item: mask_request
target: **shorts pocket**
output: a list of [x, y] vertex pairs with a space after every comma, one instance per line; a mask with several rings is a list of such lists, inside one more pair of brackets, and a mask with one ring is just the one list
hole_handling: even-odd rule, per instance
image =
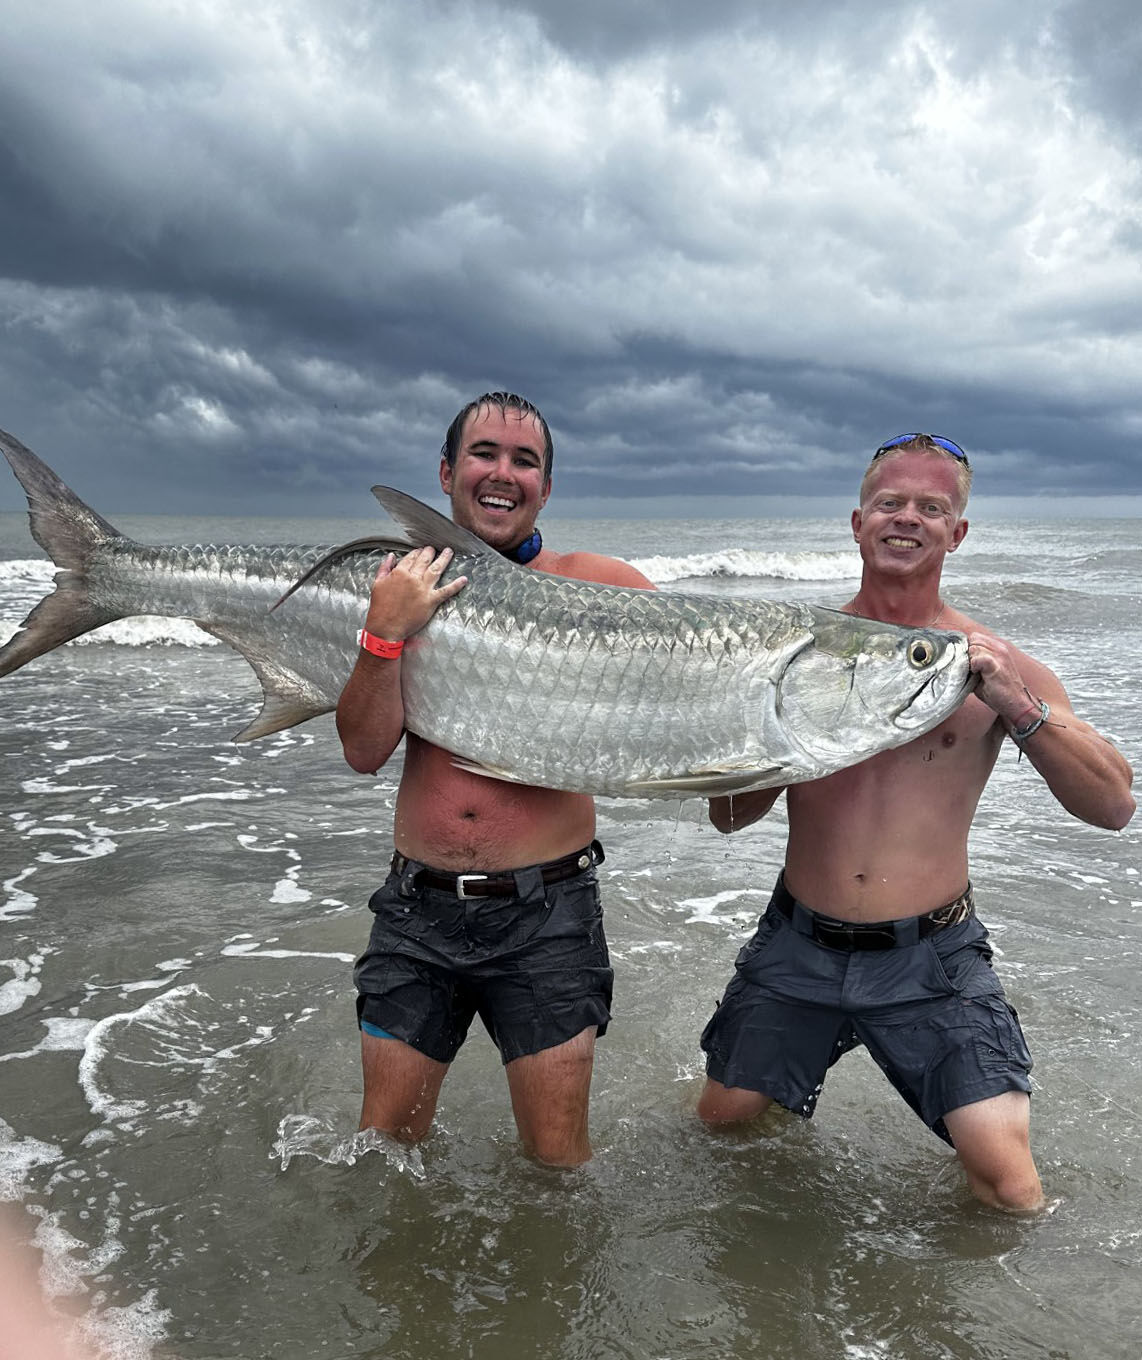
[[601, 949], [606, 963], [606, 946], [603, 931], [603, 910], [598, 882], [593, 877], [585, 881], [575, 880], [548, 887], [546, 891], [548, 911], [540, 929], [535, 932], [537, 938], [563, 938], [588, 940]]
[[1032, 1059], [1021, 1028], [1016, 1010], [1001, 996], [979, 998], [971, 1003], [976, 1007], [981, 1008], [986, 1014], [978, 1019], [975, 1028], [975, 1039], [977, 1059], [982, 1070], [988, 1073], [1009, 1074], [1013, 1069], [1029, 1072], [1032, 1066]]
[[779, 933], [789, 927], [783, 916], [771, 908], [760, 920], [755, 933], [739, 952], [735, 965], [737, 971], [752, 974], [761, 970], [764, 965], [764, 954]]
[[987, 997], [1003, 997], [1002, 985], [992, 966], [993, 952], [985, 929], [974, 919], [929, 936], [924, 942], [929, 948], [936, 970], [947, 986], [949, 994], [968, 999]]

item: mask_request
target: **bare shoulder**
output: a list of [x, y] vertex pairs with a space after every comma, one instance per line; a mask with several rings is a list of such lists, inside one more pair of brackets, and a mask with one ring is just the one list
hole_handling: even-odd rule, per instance
[[536, 568], [561, 576], [604, 584], [645, 589], [655, 589], [654, 584], [633, 566], [621, 560], [594, 553], [578, 551], [560, 554], [546, 551], [535, 562]]
[[1006, 655], [1014, 665], [1024, 685], [1035, 696], [1046, 699], [1053, 705], [1064, 705], [1069, 709], [1070, 703], [1063, 683], [1051, 668], [1024, 651], [1014, 643], [998, 634], [994, 629], [955, 610], [949, 610], [945, 617], [947, 626], [963, 632], [970, 638], [974, 635], [982, 635]]

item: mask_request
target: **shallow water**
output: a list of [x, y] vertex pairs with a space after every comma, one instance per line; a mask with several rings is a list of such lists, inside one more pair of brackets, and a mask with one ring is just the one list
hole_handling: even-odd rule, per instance
[[[1023, 1220], [975, 1206], [947, 1149], [920, 1126], [860, 1051], [834, 1069], [811, 1124], [777, 1112], [750, 1131], [710, 1136], [692, 1115], [703, 1071], [697, 1037], [764, 902], [781, 857], [784, 811], [728, 840], [707, 825], [701, 803], [601, 802], [604, 902], [616, 975], [615, 1020], [599, 1047], [592, 1106], [595, 1161], [574, 1173], [543, 1170], [519, 1155], [496, 1051], [477, 1028], [444, 1085], [438, 1129], [420, 1150], [354, 1134], [360, 1090], [350, 964], [368, 934], [365, 901], [388, 859], [396, 767], [369, 781], [347, 770], [327, 718], [244, 748], [229, 742], [256, 708], [256, 687], [242, 660], [188, 632], [182, 646], [110, 641], [66, 648], [2, 681], [0, 885], [0, 1196], [21, 1205], [22, 1231], [43, 1249], [45, 1285], [110, 1356], [369, 1359], [540, 1356], [561, 1360], [732, 1357], [886, 1360], [1136, 1357], [1142, 1313], [1141, 859], [1134, 830], [1118, 836], [1076, 824], [1058, 809], [1029, 765], [1005, 750], [972, 834], [973, 876], [1005, 984], [1036, 1056], [1033, 1137], [1053, 1211]], [[1142, 524], [1099, 522], [1100, 550], [1080, 526], [975, 530], [947, 593], [1060, 670], [1078, 707], [1139, 762], [1137, 569]], [[568, 525], [577, 542], [649, 561], [677, 585], [838, 601], [852, 589], [842, 532], [808, 521], [791, 537], [813, 549], [774, 557], [787, 525], [642, 525]], [[0, 616], [14, 621], [40, 589], [0, 561]], [[720, 576], [703, 543], [769, 553]], [[10, 521], [0, 555], [34, 557]]]

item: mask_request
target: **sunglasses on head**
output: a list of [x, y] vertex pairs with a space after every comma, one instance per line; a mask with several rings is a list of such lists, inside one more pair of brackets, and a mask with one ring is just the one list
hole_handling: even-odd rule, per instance
[[970, 467], [967, 455], [959, 446], [952, 441], [943, 437], [915, 432], [908, 434], [903, 434], [885, 442], [877, 449], [873, 456], [874, 461], [891, 450], [916, 438], [922, 438], [928, 440]]

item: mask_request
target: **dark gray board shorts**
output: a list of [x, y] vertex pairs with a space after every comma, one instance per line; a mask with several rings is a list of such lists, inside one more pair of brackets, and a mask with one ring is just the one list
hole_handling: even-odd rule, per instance
[[449, 1064], [456, 1055], [476, 1013], [499, 1048], [503, 1063], [564, 1043], [592, 1024], [603, 1035], [609, 1022], [613, 980], [603, 926], [595, 866], [559, 883], [543, 885], [539, 866], [514, 871], [518, 896], [459, 899], [454, 893], [417, 885], [416, 871], [425, 867], [411, 861], [403, 874], [391, 873], [367, 904], [375, 916], [367, 949], [355, 963], [358, 1022], [363, 1028], [399, 1039], [435, 1060]]
[[737, 957], [735, 974], [701, 1038], [709, 1076], [728, 1087], [757, 1091], [807, 1119], [813, 1114], [827, 1071], [846, 1052], [862, 1043], [910, 1107], [944, 1142], [952, 1143], [942, 1118], [948, 1111], [1012, 1090], [1030, 1093], [1031, 1058], [1014, 1009], [1008, 1003], [993, 968], [987, 930], [974, 915], [918, 939], [914, 922], [878, 923], [902, 941], [889, 948], [852, 950], [827, 947], [807, 933], [806, 919], [816, 915], [800, 904], [792, 921], [777, 908], [778, 896], [788, 897], [780, 881], [754, 936]]

